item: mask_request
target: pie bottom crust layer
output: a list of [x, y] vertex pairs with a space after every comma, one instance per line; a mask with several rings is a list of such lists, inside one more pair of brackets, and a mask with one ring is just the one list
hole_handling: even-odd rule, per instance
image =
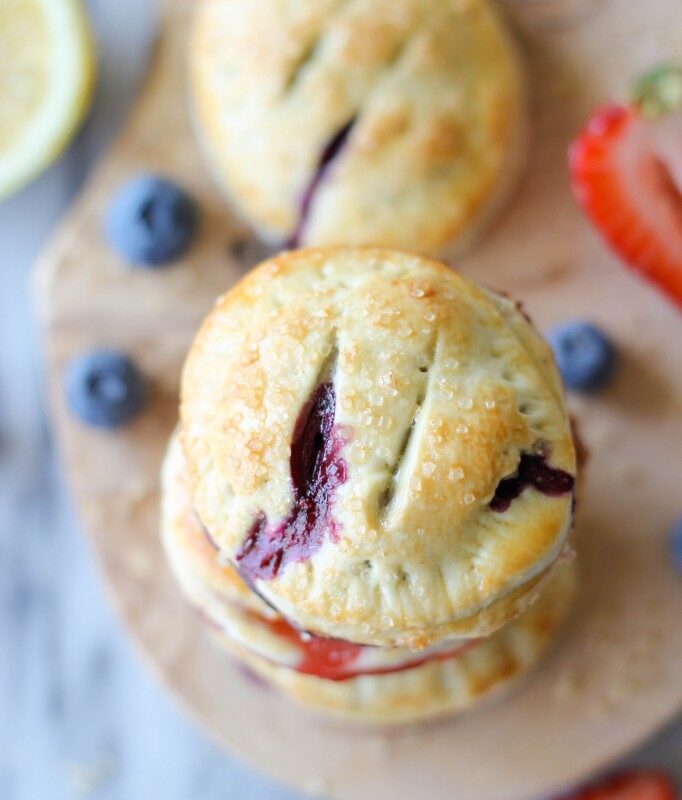
[[361, 676], [343, 681], [333, 681], [297, 672], [289, 668], [276, 665], [238, 645], [225, 634], [216, 630], [215, 635], [222, 646], [243, 662], [257, 675], [306, 707], [326, 714], [370, 724], [403, 724], [436, 718], [464, 711], [507, 687], [536, 664], [549, 645], [568, 609], [575, 590], [575, 568], [573, 564], [562, 564], [557, 566], [539, 601], [519, 618], [487, 639], [476, 643], [460, 655], [444, 661], [433, 661], [407, 670], [386, 674]]
[[371, 724], [409, 723], [461, 712], [508, 686], [536, 663], [550, 644], [570, 606], [576, 587], [575, 564], [560, 562], [543, 581], [540, 597], [515, 620], [485, 639], [470, 641], [456, 654], [399, 670], [332, 680], [301, 672], [289, 664], [297, 659], [289, 636], [279, 636], [263, 621], [276, 619], [278, 615], [270, 609], [243, 584], [231, 566], [220, 564], [191, 507], [191, 499], [185, 488], [178, 451], [172, 444], [163, 471], [162, 540], [171, 568], [184, 595], [206, 620], [219, 644], [261, 678], [305, 706], [329, 715]]

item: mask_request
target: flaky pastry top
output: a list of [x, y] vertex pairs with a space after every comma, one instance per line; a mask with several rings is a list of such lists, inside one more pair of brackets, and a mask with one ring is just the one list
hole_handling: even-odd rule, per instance
[[199, 1], [190, 45], [190, 81], [197, 132], [215, 176], [243, 215], [271, 242], [301, 245], [362, 244], [402, 247], [435, 254], [448, 248], [505, 195], [521, 160], [526, 116], [522, 75], [514, 48], [492, 5], [483, 0], [203, 0]]
[[182, 382], [181, 433], [190, 490], [197, 514], [219, 548], [255, 590], [298, 627], [364, 644], [421, 646], [455, 636], [484, 636], [512, 619], [562, 550], [572, 519], [575, 454], [560, 383], [549, 349], [513, 301], [474, 285], [444, 265], [412, 255], [378, 249], [335, 248], [292, 252], [263, 263], [220, 299], [199, 330], [185, 365]]

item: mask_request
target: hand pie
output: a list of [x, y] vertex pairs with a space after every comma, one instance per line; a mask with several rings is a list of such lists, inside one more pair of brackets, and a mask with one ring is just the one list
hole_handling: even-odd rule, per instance
[[232, 564], [254, 593], [296, 628], [321, 636], [374, 646], [420, 648], [458, 639], [486, 637], [512, 620], [536, 597], [565, 544], [573, 519], [576, 458], [560, 382], [548, 347], [513, 300], [478, 287], [437, 261], [382, 249], [331, 248], [290, 252], [262, 264], [219, 300], [199, 330], [185, 364], [181, 390], [181, 439], [192, 506], [223, 562]]
[[238, 211], [267, 240], [276, 245], [372, 244], [450, 255], [472, 237], [510, 191], [524, 157], [526, 117], [523, 79], [515, 47], [494, 8], [487, 0], [297, 0], [199, 0], [190, 45], [190, 86], [196, 131], [212, 172]]
[[163, 473], [162, 539], [169, 562], [186, 597], [209, 623], [220, 645], [267, 681], [312, 709], [366, 723], [392, 723], [411, 722], [462, 710], [509, 685], [516, 678], [532, 667], [554, 637], [572, 599], [575, 581], [573, 564], [562, 563], [553, 568], [537, 602], [504, 628], [484, 639], [446, 641], [422, 650], [369, 647], [312, 635], [296, 629], [253, 594], [231, 566], [219, 563], [218, 556], [194, 512], [186, 480], [186, 467], [179, 441], [174, 437], [168, 450]]

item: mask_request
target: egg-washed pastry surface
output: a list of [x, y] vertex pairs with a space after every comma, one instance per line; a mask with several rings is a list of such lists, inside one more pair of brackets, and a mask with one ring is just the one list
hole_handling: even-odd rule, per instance
[[247, 586], [241, 582], [234, 569], [222, 563], [193, 511], [185, 479], [185, 463], [176, 438], [171, 442], [164, 466], [162, 539], [171, 567], [187, 599], [208, 620], [219, 643], [267, 681], [304, 704], [321, 711], [361, 721], [386, 723], [414, 721], [457, 711], [479, 702], [484, 696], [505, 686], [532, 666], [546, 648], [568, 608], [574, 589], [574, 565], [560, 564], [553, 569], [539, 599], [516, 620], [487, 639], [446, 642], [417, 651], [401, 648], [375, 648], [311, 635], [298, 630], [264, 604], [258, 609]]
[[165, 551], [175, 577], [192, 605], [236, 642], [275, 663], [332, 680], [341, 680], [359, 674], [377, 674], [422, 663], [431, 658], [448, 657], [471, 644], [473, 640], [454, 640], [416, 651], [405, 648], [379, 648], [319, 637], [296, 629], [259, 598], [242, 580], [234, 568], [224, 563], [193, 510], [191, 496], [187, 488], [185, 460], [178, 439], [174, 435], [164, 463], [162, 539]]
[[522, 75], [516, 51], [493, 6], [483, 0], [261, 0], [199, 0], [191, 38], [190, 75], [196, 130], [212, 171], [236, 207], [264, 238], [278, 245], [368, 244], [401, 247], [429, 253], [449, 253], [470, 238], [508, 194], [524, 158], [526, 118]]
[[392, 250], [341, 248], [292, 252], [264, 263], [218, 301], [200, 329], [187, 360], [182, 379], [181, 435], [194, 509], [213, 542], [257, 593], [298, 628], [361, 644], [419, 647], [458, 637], [483, 637], [510, 621], [534, 597], [564, 545], [572, 520], [575, 454], [558, 376], [548, 348], [513, 301], [473, 285], [442, 264]]

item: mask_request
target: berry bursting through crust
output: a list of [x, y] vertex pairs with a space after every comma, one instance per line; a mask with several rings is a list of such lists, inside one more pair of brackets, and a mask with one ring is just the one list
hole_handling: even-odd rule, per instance
[[289, 561], [305, 561], [322, 546], [326, 537], [335, 542], [339, 536], [332, 515], [332, 506], [335, 489], [346, 480], [346, 464], [340, 456], [344, 441], [334, 424], [336, 397], [333, 385], [325, 382], [315, 390], [308, 404], [302, 410], [297, 421], [291, 448], [290, 465], [294, 503], [288, 516], [274, 527], [268, 525], [265, 515], [259, 514], [236, 557], [238, 569], [247, 580], [275, 578]]
[[301, 198], [299, 214], [296, 227], [286, 244], [287, 248], [294, 249], [302, 246], [305, 228], [318, 190], [332, 168], [334, 163], [346, 146], [355, 122], [354, 117], [339, 129], [336, 133], [327, 143], [323, 149], [317, 166]]
[[[255, 579], [269, 580], [275, 578], [288, 562], [306, 560], [321, 547], [326, 537], [334, 542], [338, 540], [338, 530], [331, 514], [334, 490], [347, 479], [347, 466], [339, 456], [344, 442], [334, 424], [336, 400], [334, 388], [330, 382], [319, 386], [299, 415], [291, 448], [290, 464], [294, 503], [288, 516], [276, 526], [269, 526], [263, 512], [257, 516], [236, 558], [237, 566], [244, 579], [252, 585]], [[526, 488], [532, 488], [546, 495], [557, 496], [574, 491], [575, 477], [560, 469], [552, 468], [548, 462], [548, 452], [521, 453], [519, 464], [514, 474], [501, 480], [490, 503], [491, 510], [504, 513]]]
[[548, 463], [546, 454], [538, 454], [522, 453], [516, 474], [501, 480], [490, 503], [490, 508], [497, 512], [505, 512], [510, 506], [512, 501], [519, 497], [526, 487], [531, 487], [544, 494], [552, 496], [558, 496], [572, 491], [575, 483], [574, 477], [563, 470], [552, 468]]

